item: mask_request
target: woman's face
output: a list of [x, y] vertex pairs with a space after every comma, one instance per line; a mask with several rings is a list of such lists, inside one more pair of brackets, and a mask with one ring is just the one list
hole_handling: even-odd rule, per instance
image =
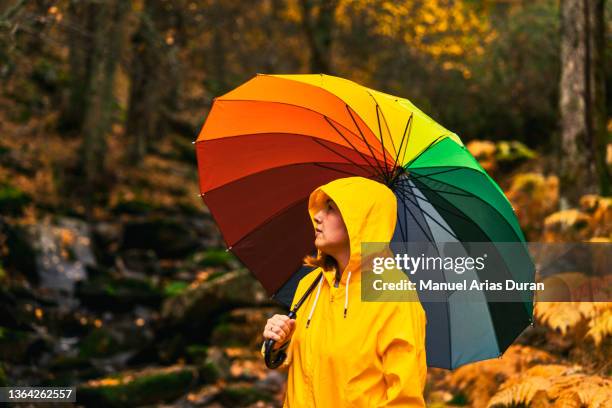
[[331, 255], [338, 253], [347, 247], [349, 243], [348, 233], [340, 212], [334, 201], [327, 197], [323, 208], [315, 214], [314, 219], [316, 224], [315, 239], [315, 246], [323, 252]]

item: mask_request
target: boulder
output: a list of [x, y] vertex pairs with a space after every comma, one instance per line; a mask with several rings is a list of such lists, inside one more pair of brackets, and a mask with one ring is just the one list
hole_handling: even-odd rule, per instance
[[173, 401], [187, 393], [197, 382], [198, 372], [195, 366], [176, 365], [162, 368], [149, 368], [138, 371], [126, 371], [108, 377], [88, 381], [78, 386], [76, 394], [78, 403], [90, 407], [104, 407], [125, 408]]
[[218, 318], [221, 312], [238, 307], [261, 306], [269, 302], [268, 296], [259, 282], [245, 268], [234, 271], [211, 275], [208, 279], [195, 287], [191, 287], [176, 296], [166, 299], [162, 307], [162, 318], [168, 326], [185, 325], [196, 330], [211, 326], [211, 322]]
[[137, 249], [151, 249], [161, 258], [179, 258], [187, 255], [195, 249], [199, 247], [201, 243], [194, 229], [187, 223], [177, 217], [155, 217], [147, 219], [142, 219], [129, 221], [124, 224], [120, 250]]

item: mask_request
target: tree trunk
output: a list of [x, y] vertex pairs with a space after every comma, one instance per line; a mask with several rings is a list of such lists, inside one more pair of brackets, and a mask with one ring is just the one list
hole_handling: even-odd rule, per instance
[[85, 107], [87, 102], [89, 90], [89, 80], [91, 73], [91, 57], [90, 48], [92, 47], [93, 35], [95, 31], [95, 16], [91, 14], [91, 7], [82, 1], [70, 0], [68, 7], [68, 20], [76, 22], [81, 27], [80, 31], [68, 31], [67, 38], [69, 53], [68, 61], [70, 74], [67, 98], [62, 107], [60, 121], [60, 130], [67, 132], [80, 132], [82, 128], [86, 111]]
[[83, 130], [84, 138], [80, 157], [81, 161], [80, 166], [85, 182], [84, 189], [87, 214], [91, 216], [93, 205], [104, 195], [106, 170], [105, 166], [106, 144], [105, 138], [112, 125], [112, 111], [114, 99], [113, 86], [117, 62], [120, 58], [123, 21], [130, 4], [123, 0], [116, 0], [101, 3], [96, 1], [87, 4], [89, 15], [95, 16], [95, 28], [92, 34], [91, 63], [91, 69], [88, 81], [88, 95], [83, 124]]
[[605, 162], [605, 138], [607, 134], [605, 124], [605, 85], [603, 73], [604, 41], [603, 0], [561, 0], [561, 73], [560, 96], [561, 132], [561, 202], [564, 207], [577, 204], [581, 194], [592, 193], [605, 193], [609, 188], [609, 177]]
[[139, 28], [132, 38], [132, 44], [133, 54], [130, 69], [130, 93], [126, 133], [131, 140], [127, 155], [128, 161], [136, 165], [140, 164], [146, 153], [151, 140], [156, 140], [166, 132], [168, 123], [167, 116], [177, 108], [178, 92], [180, 84], [180, 66], [177, 55], [177, 47], [174, 43], [168, 44], [165, 37], [165, 31], [171, 29], [175, 26], [180, 27], [158, 1], [146, 1], [141, 15]]
[[310, 49], [311, 56], [310, 61], [311, 69], [311, 73], [332, 73], [332, 56], [331, 52], [333, 36], [332, 36], [335, 23], [335, 14], [339, 1], [337, 0], [301, 0], [303, 26]]

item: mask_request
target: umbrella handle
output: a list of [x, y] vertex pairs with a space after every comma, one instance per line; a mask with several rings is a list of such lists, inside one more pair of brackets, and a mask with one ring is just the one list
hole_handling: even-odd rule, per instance
[[[282, 364], [286, 357], [286, 353], [283, 351], [274, 352], [273, 348], [277, 340], [271, 339], [267, 339], [265, 342], [265, 363], [268, 368], [274, 369], [278, 367]], [[295, 319], [296, 315], [295, 311], [291, 310], [288, 314], [289, 319]]]
[[[286, 358], [286, 354], [284, 351], [280, 350], [276, 352], [272, 349], [276, 341], [272, 339], [267, 339], [265, 342], [264, 359], [266, 366], [271, 369], [274, 369], [280, 366]], [[313, 290], [322, 277], [323, 273], [320, 272], [297, 303], [294, 306], [292, 310], [288, 314], [289, 319], [295, 319], [297, 315], [297, 311], [308, 296]]]

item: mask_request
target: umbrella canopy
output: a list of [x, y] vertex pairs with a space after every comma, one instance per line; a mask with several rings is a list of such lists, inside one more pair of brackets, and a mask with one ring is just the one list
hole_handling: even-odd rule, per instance
[[[380, 92], [341, 78], [327, 75], [260, 75], [224, 95], [216, 98], [196, 142], [201, 195], [218, 225], [228, 247], [258, 279], [271, 296], [286, 305], [290, 305], [298, 280], [311, 269], [301, 266], [305, 254], [316, 254], [312, 225], [307, 209], [309, 194], [317, 187], [340, 177], [362, 176], [384, 183], [394, 191], [398, 200], [398, 221], [393, 241], [401, 242], [525, 242], [511, 206], [502, 191], [465, 148], [458, 136], [434, 121], [406, 99]], [[475, 308], [483, 319], [470, 323], [461, 318], [461, 308], [448, 302], [423, 304], [428, 316], [427, 338], [429, 366], [452, 368], [471, 361], [498, 356], [531, 321], [532, 301], [494, 303], [484, 300], [484, 307]], [[503, 275], [524, 282], [533, 282], [533, 267], [526, 252], [518, 257], [521, 268], [516, 268], [517, 253], [501, 253], [508, 263]], [[462, 327], [460, 337], [453, 323], [458, 321], [475, 325]]]

